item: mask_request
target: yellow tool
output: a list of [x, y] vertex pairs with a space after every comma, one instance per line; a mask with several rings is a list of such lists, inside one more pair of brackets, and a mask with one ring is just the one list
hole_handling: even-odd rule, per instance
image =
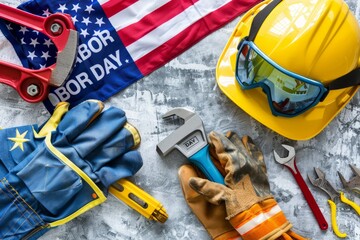
[[358, 205], [354, 202], [345, 197], [344, 193], [336, 190], [335, 189], [331, 184], [331, 183], [326, 180], [324, 172], [322, 172], [319, 168], [315, 168], [315, 173], [319, 176], [317, 177], [319, 178], [315, 179], [310, 176], [308, 176], [311, 183], [315, 186], [319, 188], [328, 194], [330, 198], [328, 201], [331, 211], [331, 217], [332, 227], [335, 234], [340, 238], [344, 238], [348, 235], [346, 233], [342, 233], [338, 228], [338, 226], [336, 220], [336, 201], [338, 198], [342, 202], [350, 206], [356, 211], [359, 216], [360, 214], [360, 206]]
[[161, 203], [149, 194], [128, 180], [122, 179], [115, 183], [109, 188], [109, 192], [117, 198], [147, 218], [153, 220], [163, 223], [168, 219], [168, 215], [165, 209]]

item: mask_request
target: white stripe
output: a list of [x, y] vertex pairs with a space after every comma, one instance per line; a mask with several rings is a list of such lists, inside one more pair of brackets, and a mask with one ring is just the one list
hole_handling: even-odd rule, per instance
[[252, 219], [250, 221], [238, 228], [236, 230], [242, 235], [246, 233], [251, 230], [257, 226], [261, 224], [275, 215], [280, 212], [281, 212], [281, 208], [277, 205], [276, 205], [269, 211], [268, 212], [259, 214], [259, 215]]
[[110, 0], [98, 0], [99, 4], [102, 5]]
[[214, 1], [204, 0], [200, 0], [190, 7], [185, 10], [181, 13], [176, 16], [158, 27], [127, 47], [127, 49], [132, 57], [134, 61], [139, 59], [148, 53], [152, 51], [166, 42], [187, 28], [200, 19], [222, 7], [224, 5], [232, 0], [220, 0]]
[[143, 18], [148, 14], [164, 5], [170, 1], [171, 0], [158, 0], [154, 1], [144, 0], [140, 0], [123, 10], [109, 18], [110, 21], [113, 26], [117, 31], [137, 22]]

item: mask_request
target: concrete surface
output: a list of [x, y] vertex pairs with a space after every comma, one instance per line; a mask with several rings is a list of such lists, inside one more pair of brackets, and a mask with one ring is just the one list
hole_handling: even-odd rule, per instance
[[[311, 186], [305, 175], [313, 173], [313, 167], [320, 167], [325, 170], [328, 177], [337, 188], [342, 188], [336, 171], [341, 170], [347, 179], [353, 174], [347, 164], [353, 163], [360, 167], [360, 144], [358, 135], [360, 124], [360, 96], [358, 92], [347, 106], [328, 126], [321, 134], [308, 141], [290, 141], [297, 151], [297, 165], [329, 224], [329, 229], [323, 232], [319, 228], [299, 188], [289, 171], [275, 162], [272, 151], [274, 147], [288, 140], [266, 128], [233, 104], [217, 87], [214, 74], [217, 60], [238, 19], [212, 34], [184, 53], [158, 70], [111, 98], [105, 104], [116, 106], [126, 111], [129, 121], [137, 127], [142, 137], [142, 142], [139, 150], [143, 156], [144, 164], [141, 169], [131, 180], [163, 203], [169, 215], [167, 222], [163, 224], [148, 220], [110, 195], [105, 203], [80, 216], [76, 219], [45, 234], [41, 239], [73, 240], [134, 239], [211, 239], [185, 202], [178, 182], [177, 169], [188, 161], [176, 151], [162, 159], [156, 152], [156, 144], [167, 136], [178, 126], [162, 122], [160, 116], [173, 107], [188, 107], [194, 110], [203, 118], [206, 132], [213, 130], [221, 132], [234, 129], [241, 135], [250, 135], [262, 150], [264, 154], [271, 186], [271, 190], [288, 218], [293, 224], [296, 232], [313, 239], [337, 239], [332, 230], [330, 220], [330, 211], [326, 195]], [[42, 104], [30, 104], [22, 101], [14, 90], [4, 85], [0, 85], [0, 126], [4, 128], [18, 125], [43, 122], [49, 115]], [[340, 229], [348, 234], [348, 239], [360, 239], [360, 217], [346, 205], [339, 204], [337, 220]], [[356, 17], [360, 20], [360, 3], [356, 0], [346, 0]], [[0, 42], [2, 60], [14, 55], [4, 53], [7, 47], [5, 42]], [[360, 195], [347, 192], [348, 196], [360, 204]], [[0, 2], [14, 6], [22, 1], [1, 0]]]

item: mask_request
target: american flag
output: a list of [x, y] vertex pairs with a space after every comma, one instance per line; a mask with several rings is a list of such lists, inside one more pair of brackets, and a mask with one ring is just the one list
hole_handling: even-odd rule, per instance
[[[71, 0], [54, 1], [48, 0], [32, 0], [19, 6], [19, 8], [38, 15], [47, 16], [55, 12], [67, 13], [71, 16], [79, 35], [79, 42], [78, 53], [75, 66], [69, 78], [62, 87], [50, 89], [49, 99], [43, 101], [50, 113], [58, 101], [67, 101], [74, 105], [84, 100], [92, 98], [105, 100], [131, 84], [149, 74], [165, 64], [186, 50], [206, 36], [230, 21], [260, 1], [261, 0], [158, 0], [154, 1], [144, 0], [83, 0], [79, 1]], [[24, 66], [37, 69], [53, 64], [56, 60], [56, 49], [49, 39], [26, 27], [7, 24], [8, 38], [13, 44]]]

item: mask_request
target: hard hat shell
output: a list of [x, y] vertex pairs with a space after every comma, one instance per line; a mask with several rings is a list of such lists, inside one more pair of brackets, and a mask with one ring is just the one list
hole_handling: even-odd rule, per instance
[[[321, 82], [325, 85], [359, 67], [360, 63], [360, 28], [357, 21], [343, 0], [284, 0], [278, 4], [264, 20], [254, 40], [257, 47], [278, 65], [290, 71], [308, 78]], [[272, 1], [267, 0], [260, 3], [244, 14], [235, 28], [220, 57], [216, 69], [216, 80], [221, 90], [236, 104], [255, 119], [274, 131], [290, 139], [297, 140], [306, 140], [312, 138], [322, 131], [350, 100], [358, 90], [359, 86], [355, 86], [337, 90], [331, 90], [323, 101], [319, 103], [314, 107], [301, 114], [291, 118], [278, 116], [272, 114], [267, 98], [261, 88], [242, 90], [235, 77], [235, 66], [238, 43], [244, 38], [248, 36], [254, 16]]]

